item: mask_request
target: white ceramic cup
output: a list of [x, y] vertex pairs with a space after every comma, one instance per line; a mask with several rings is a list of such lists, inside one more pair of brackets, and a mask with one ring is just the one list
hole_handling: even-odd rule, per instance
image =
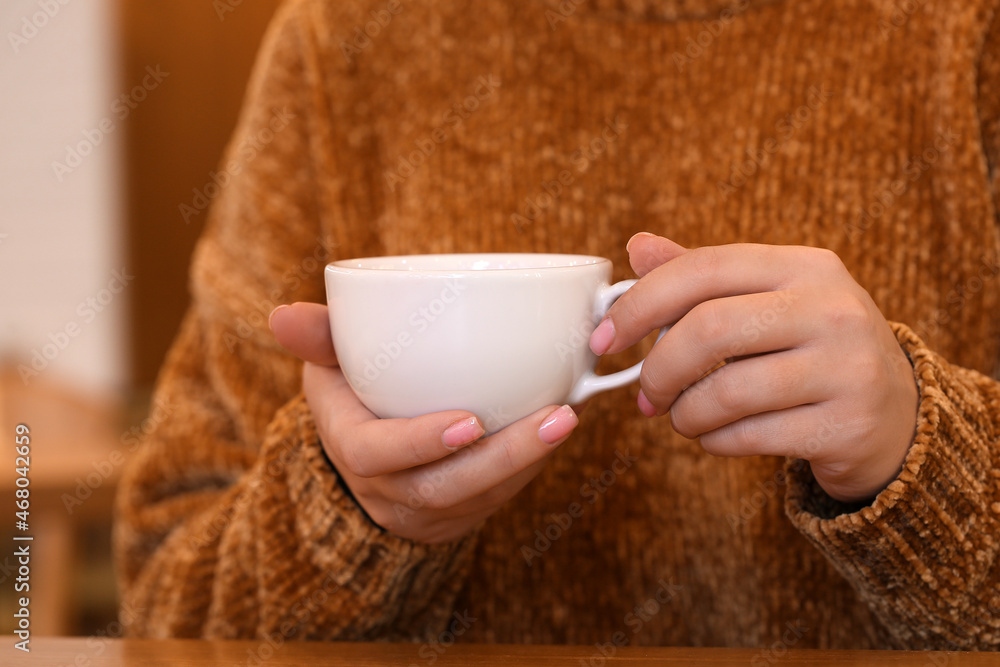
[[602, 391], [632, 383], [638, 379], [642, 363], [605, 377], [594, 373], [596, 358], [589, 348], [589, 336], [615, 300], [637, 281], [628, 279], [611, 285], [612, 262], [596, 256], [527, 253], [523, 254], [455, 254], [378, 257], [337, 261], [327, 265], [325, 274], [332, 336], [340, 366], [357, 396], [373, 413], [382, 418], [409, 417], [459, 408], [477, 414], [489, 434], [550, 404], [577, 404]]

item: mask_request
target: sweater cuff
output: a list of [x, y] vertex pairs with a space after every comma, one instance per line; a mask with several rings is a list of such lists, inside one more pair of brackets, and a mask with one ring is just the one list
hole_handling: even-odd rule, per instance
[[[455, 541], [434, 545], [420, 543], [397, 536], [374, 524], [349, 493], [326, 457], [309, 406], [301, 393], [280, 411], [275, 421], [285, 423], [276, 429], [284, 435], [275, 443], [279, 448], [293, 442], [298, 453], [287, 467], [288, 496], [295, 513], [294, 528], [299, 544], [311, 551], [311, 562], [332, 572], [337, 584], [353, 590], [368, 599], [375, 599], [388, 593], [393, 597], [407, 591], [419, 598], [432, 596], [432, 591], [417, 589], [452, 587], [451, 579], [461, 579], [476, 541], [477, 531]], [[267, 459], [273, 458], [273, 452], [268, 452]]]
[[870, 504], [850, 505], [834, 500], [817, 484], [806, 461], [790, 460], [785, 464], [788, 482], [784, 509], [793, 524], [820, 548], [843, 574], [853, 580], [864, 579], [885, 590], [898, 586], [901, 567], [924, 589], [912, 591], [915, 597], [956, 582], [939, 581], [935, 565], [946, 562], [950, 572], [983, 570], [974, 561], [977, 551], [993, 552], [989, 544], [976, 544], [994, 539], [976, 530], [977, 518], [1000, 514], [1000, 503], [989, 503], [992, 474], [989, 452], [994, 428], [990, 421], [988, 404], [977, 385], [985, 378], [969, 381], [975, 373], [952, 367], [932, 351], [906, 325], [891, 323], [895, 335], [913, 365], [919, 392], [918, 414], [915, 437], [899, 475]]

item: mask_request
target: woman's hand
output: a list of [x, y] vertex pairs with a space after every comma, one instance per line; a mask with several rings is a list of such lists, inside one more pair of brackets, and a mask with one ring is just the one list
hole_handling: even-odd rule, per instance
[[630, 262], [641, 279], [611, 309], [591, 338], [591, 348], [598, 354], [620, 352], [663, 325], [674, 325], [646, 357], [640, 380], [639, 408], [647, 417], [669, 413], [674, 430], [687, 438], [699, 437], [704, 450], [722, 456], [777, 455], [807, 459], [819, 484], [830, 496], [843, 501], [870, 500], [897, 476], [914, 435], [918, 397], [913, 370], [889, 326], [867, 292], [855, 282], [834, 252], [815, 248], [740, 244], [687, 250], [667, 239], [640, 233], [629, 242]]
[[378, 419], [357, 399], [338, 366], [330, 334], [327, 306], [318, 304], [298, 303], [277, 308], [271, 315], [270, 327], [279, 343], [305, 361], [303, 387], [325, 451], [359, 504], [378, 525], [402, 537], [432, 544], [460, 538], [504, 504], [538, 474], [547, 460], [578, 424], [577, 414], [569, 406], [544, 408], [487, 438], [477, 416], [463, 411], [440, 412], [411, 419]]

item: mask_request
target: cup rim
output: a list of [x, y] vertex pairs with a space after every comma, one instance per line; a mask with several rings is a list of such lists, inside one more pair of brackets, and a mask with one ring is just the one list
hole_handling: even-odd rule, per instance
[[[436, 253], [363, 257], [336, 260], [327, 264], [326, 268], [328, 272], [345, 273], [381, 273], [426, 274], [440, 275], [449, 274], [488, 274], [521, 271], [557, 271], [612, 263], [609, 258], [593, 255], [561, 253], [501, 252], [488, 252], [484, 253]], [[460, 265], [464, 259], [467, 263], [472, 258], [478, 258], [483, 261], [493, 259], [515, 263], [511, 266], [476, 267]], [[444, 258], [459, 263], [459, 266], [430, 267], [413, 265], [432, 258]], [[398, 266], [384, 266], [386, 263], [408, 263], [412, 265]], [[376, 262], [383, 266], [373, 266]]]

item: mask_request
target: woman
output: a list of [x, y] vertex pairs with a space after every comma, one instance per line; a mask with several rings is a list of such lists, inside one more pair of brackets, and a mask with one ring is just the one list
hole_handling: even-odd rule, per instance
[[[158, 395], [177, 409], [148, 439], [123, 481], [116, 538], [125, 602], [145, 613], [131, 629], [136, 635], [340, 639], [398, 639], [594, 643], [602, 653], [624, 644], [994, 649], [997, 645], [1000, 384], [992, 378], [1000, 355], [1000, 299], [994, 174], [1000, 147], [1000, 99], [988, 83], [1000, 74], [1000, 28], [993, 28], [993, 0], [963, 6], [786, 0], [729, 5], [723, 0], [597, 0], [587, 3], [350, 2], [294, 0], [284, 6], [267, 38], [227, 160], [232, 181], [216, 200], [193, 269], [194, 302], [159, 382]], [[335, 257], [466, 251], [586, 252], [612, 258], [618, 277], [643, 276], [590, 338], [591, 348], [625, 366], [648, 354], [638, 394], [616, 391], [596, 397], [586, 409], [550, 406], [486, 438], [483, 416], [454, 411], [407, 420], [375, 420], [347, 389], [328, 335], [320, 266]], [[668, 322], [674, 326], [657, 346], [634, 343]]]

